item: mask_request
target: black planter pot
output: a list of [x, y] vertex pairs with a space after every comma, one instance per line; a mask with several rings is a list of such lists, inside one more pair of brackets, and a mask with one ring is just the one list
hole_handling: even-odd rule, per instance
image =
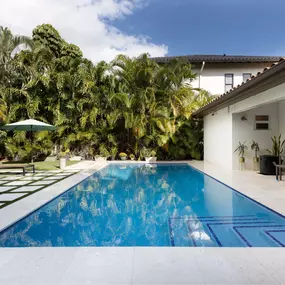
[[273, 164], [273, 162], [276, 162], [277, 165], [279, 161], [279, 157], [278, 156], [268, 155], [261, 155], [260, 158], [260, 174], [269, 175], [275, 175], [276, 173], [275, 167]]

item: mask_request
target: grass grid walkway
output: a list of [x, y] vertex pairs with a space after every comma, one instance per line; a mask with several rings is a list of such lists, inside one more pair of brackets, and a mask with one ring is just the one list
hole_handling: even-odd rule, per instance
[[0, 174], [0, 209], [1, 209], [9, 205], [29, 196], [39, 191], [75, 174], [79, 171], [70, 169], [68, 170], [58, 170], [44, 171], [36, 172], [35, 174], [31, 173], [27, 173], [25, 177], [20, 174], [9, 174], [11, 175]]

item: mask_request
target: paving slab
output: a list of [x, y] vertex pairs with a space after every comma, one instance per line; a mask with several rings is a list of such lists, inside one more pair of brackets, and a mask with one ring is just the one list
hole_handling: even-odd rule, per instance
[[0, 193], [8, 191], [16, 187], [14, 186], [0, 186]]
[[17, 188], [13, 190], [11, 190], [11, 193], [18, 192], [32, 192], [37, 190], [43, 187], [41, 186], [23, 186], [18, 188]]
[[76, 252], [72, 261], [65, 273], [60, 283], [61, 285], [84, 284], [131, 284], [133, 264], [134, 250], [133, 248], [120, 248], [104, 247], [96, 248], [87, 248], [81, 249]]
[[10, 193], [6, 193], [4, 194], [0, 194], [0, 201], [12, 201], [25, 195], [27, 194], [23, 193], [14, 193], [8, 194]]
[[59, 180], [39, 180], [41, 181], [37, 181], [30, 184], [30, 185], [34, 185], [32, 186], [37, 185], [48, 185], [58, 181]]
[[26, 181], [18, 180], [16, 181], [14, 181], [6, 183], [5, 186], [7, 185], [8, 186], [18, 186], [25, 185], [30, 183], [30, 181]]
[[20, 180], [22, 181], [36, 181], [41, 179], [45, 176], [28, 176], [30, 177], [25, 177]]
[[61, 176], [55, 176], [57, 175], [53, 176], [50, 176], [43, 179], [46, 180], [59, 180], [65, 178]]
[[63, 276], [66, 270], [72, 261], [77, 250], [61, 250], [58, 248], [24, 248], [17, 251], [8, 249], [0, 250], [4, 257], [0, 259], [2, 262], [2, 267], [0, 262], [0, 284], [8, 284], [45, 285], [58, 284]]
[[23, 175], [21, 176], [7, 176], [3, 178], [0, 178], [1, 180], [2, 182], [2, 180], [7, 181], [12, 181], [20, 179], [24, 177]]

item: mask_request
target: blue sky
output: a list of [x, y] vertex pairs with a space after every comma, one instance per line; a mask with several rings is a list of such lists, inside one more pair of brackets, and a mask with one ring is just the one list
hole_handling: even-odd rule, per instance
[[112, 21], [113, 25], [120, 30], [125, 33], [136, 36], [142, 35], [149, 36], [154, 44], [168, 46], [168, 55], [197, 54], [220, 54], [277, 55], [285, 55], [285, 38], [284, 34], [285, 20], [284, 14], [285, 8], [285, 0], [150, 0], [144, 7], [133, 12], [133, 14], [123, 18]]
[[285, 0], [39, 0], [10, 0], [1, 2], [0, 17], [0, 25], [8, 27], [16, 34], [31, 36], [34, 28], [38, 25], [45, 23], [50, 23], [56, 28], [64, 39], [79, 46], [86, 57], [96, 62], [101, 60], [112, 61], [120, 52], [132, 57], [148, 52], [152, 56], [196, 54], [223, 54], [250, 55], [272, 55], [285, 56], [285, 38], [284, 34], [285, 20], [284, 14], [285, 8]]

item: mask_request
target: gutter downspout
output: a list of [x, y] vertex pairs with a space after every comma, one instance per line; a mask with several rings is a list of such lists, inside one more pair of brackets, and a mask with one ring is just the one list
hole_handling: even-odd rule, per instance
[[201, 86], [200, 87], [201, 83], [201, 76], [203, 72], [205, 65], [205, 61], [203, 61], [201, 69], [199, 75], [199, 90]]

